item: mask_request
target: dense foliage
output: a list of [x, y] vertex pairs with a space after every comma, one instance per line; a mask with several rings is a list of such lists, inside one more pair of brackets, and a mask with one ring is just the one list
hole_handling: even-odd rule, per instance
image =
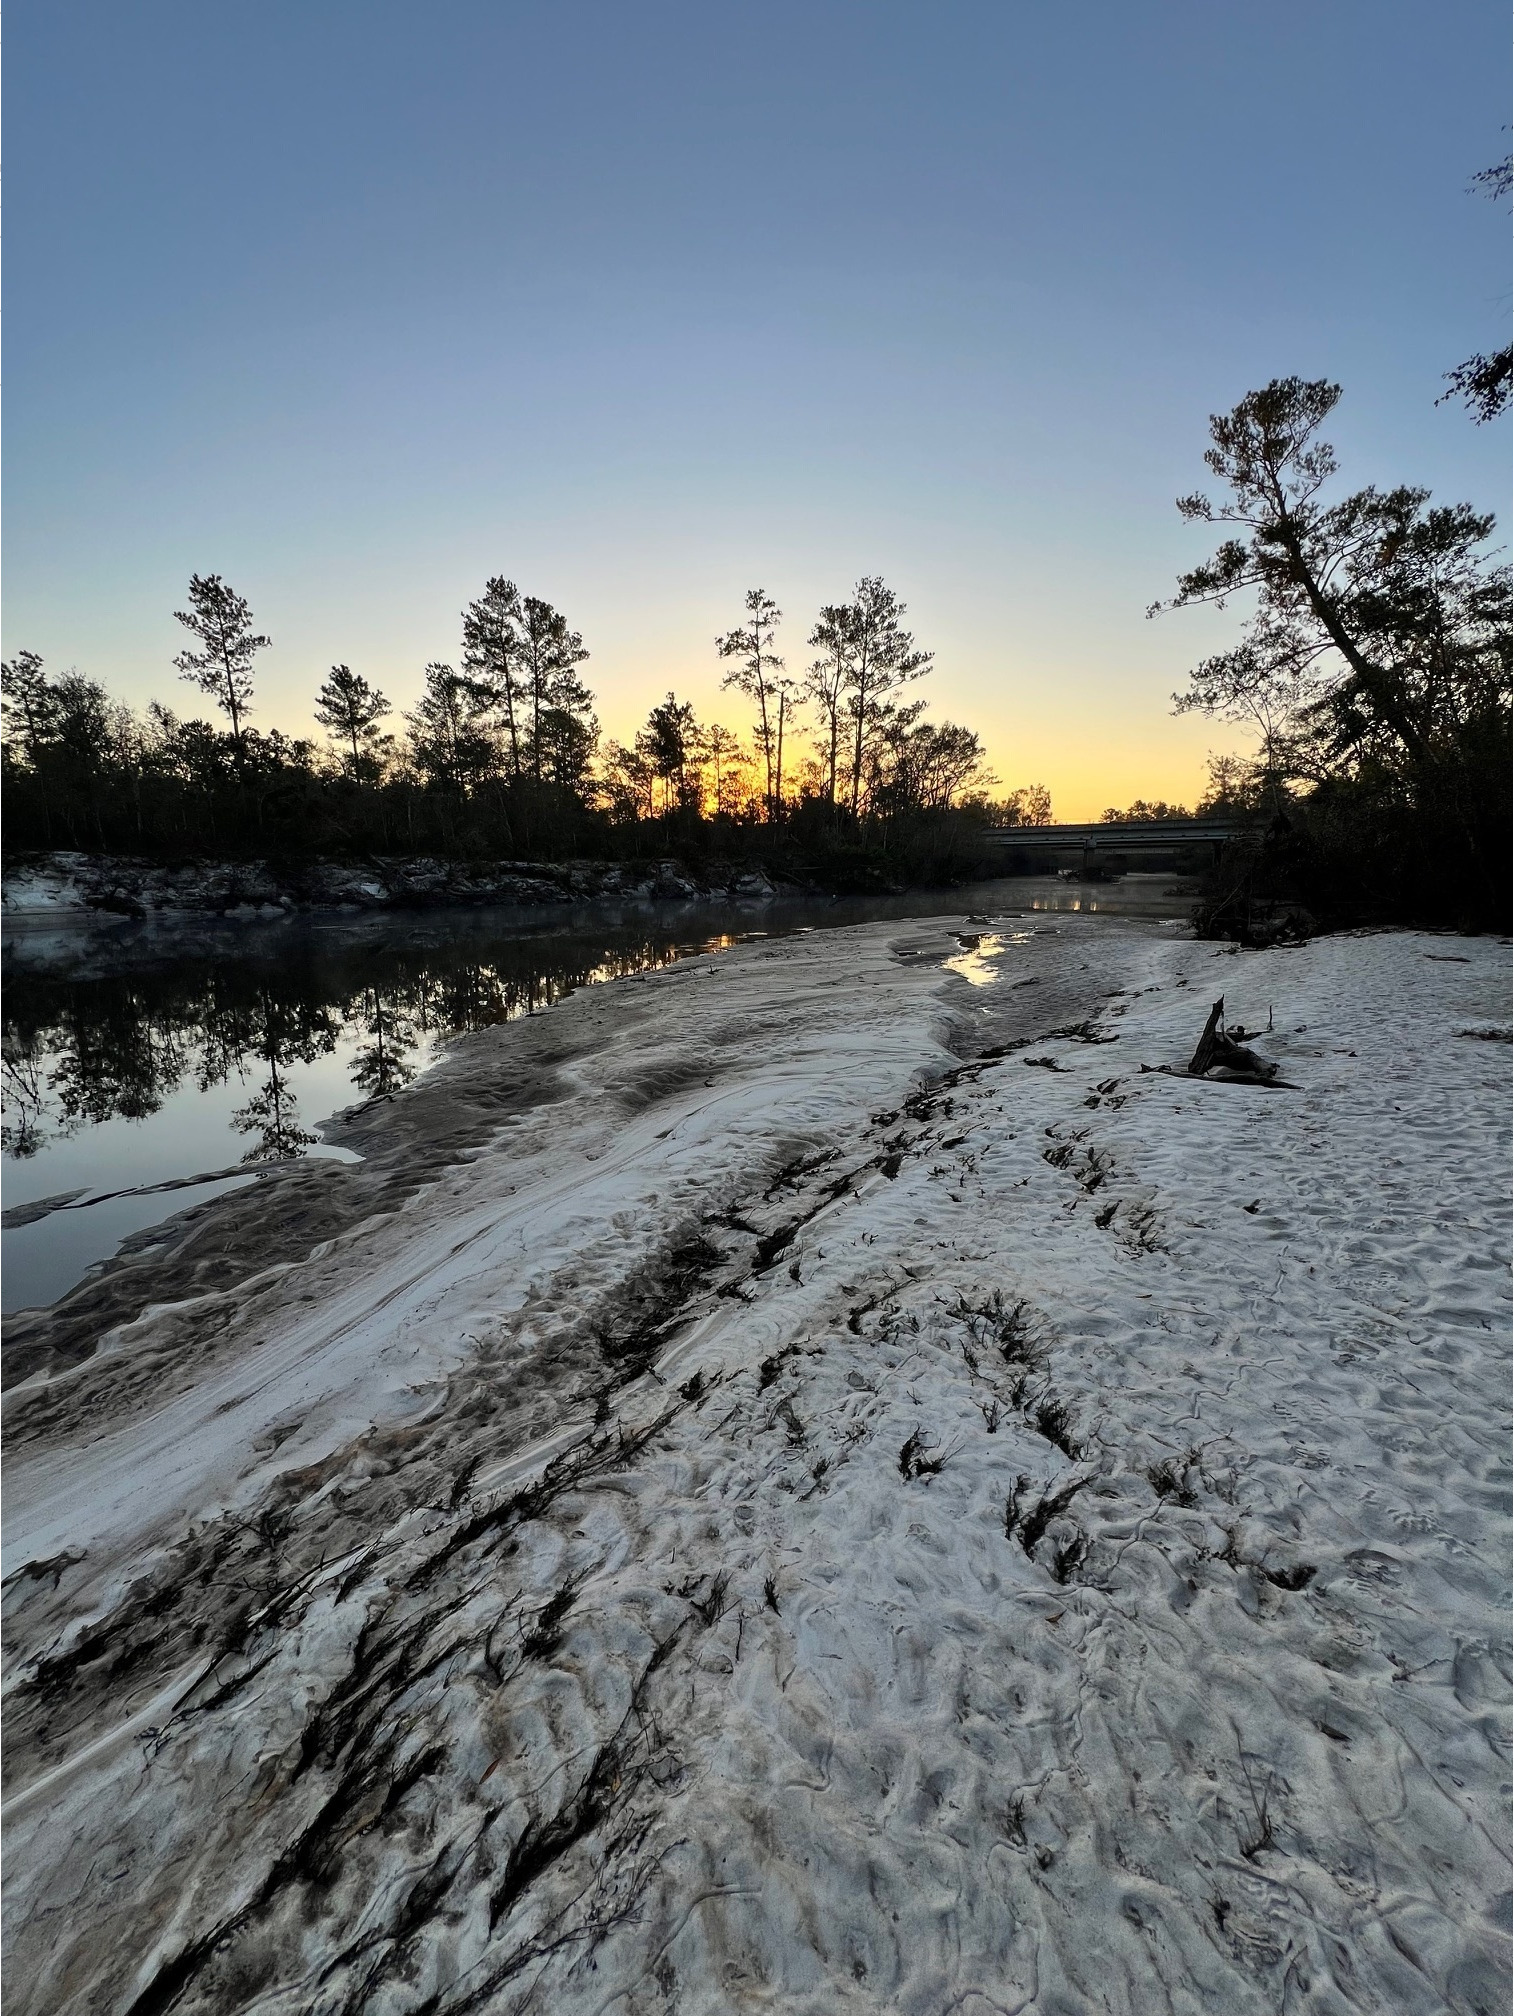
[[1495, 519], [1464, 504], [1434, 505], [1423, 487], [1366, 488], [1326, 501], [1338, 463], [1319, 431], [1341, 396], [1339, 386], [1291, 378], [1274, 381], [1213, 420], [1206, 462], [1227, 493], [1216, 503], [1199, 493], [1178, 501], [1188, 521], [1233, 528], [1210, 558], [1182, 577], [1171, 607], [1245, 599], [1249, 613], [1239, 642], [1196, 666], [1175, 706], [1250, 725], [1257, 739], [1254, 762], [1232, 766], [1224, 783], [1230, 800], [1268, 813], [1274, 833], [1259, 870], [1272, 893], [1295, 895], [1325, 919], [1428, 917], [1501, 924], [1508, 918], [1510, 795], [1510, 579], [1489, 551]]

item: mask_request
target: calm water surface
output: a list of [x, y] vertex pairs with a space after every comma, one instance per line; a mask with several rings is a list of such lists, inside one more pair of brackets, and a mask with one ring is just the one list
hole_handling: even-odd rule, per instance
[[[297, 1156], [353, 1157], [321, 1137], [320, 1122], [337, 1111], [409, 1084], [455, 1035], [539, 1011], [580, 987], [727, 947], [745, 938], [894, 918], [973, 913], [985, 918], [1061, 909], [1181, 917], [1187, 901], [1168, 876], [1133, 876], [1106, 886], [1019, 879], [911, 896], [605, 908], [559, 920], [481, 909], [343, 919], [299, 918], [258, 923], [6, 924], [3, 1016], [4, 1154], [3, 1308], [8, 1311], [54, 1301], [130, 1235], [206, 1198], [254, 1180], [256, 1166]], [[27, 1206], [62, 1196], [70, 1203], [27, 1221]]]

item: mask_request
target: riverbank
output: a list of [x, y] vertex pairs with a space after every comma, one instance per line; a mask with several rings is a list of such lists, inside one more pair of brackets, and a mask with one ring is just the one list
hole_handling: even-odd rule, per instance
[[[749, 939], [961, 911], [961, 891], [896, 895], [599, 902], [529, 909], [476, 905], [353, 914], [275, 912], [254, 922], [178, 912], [143, 919], [57, 916], [7, 919], [4, 932], [6, 1113], [3, 1232], [4, 1384], [35, 1366], [31, 1336], [40, 1328], [54, 1354], [68, 1326], [82, 1355], [103, 1330], [137, 1312], [127, 1297], [158, 1299], [195, 1286], [188, 1255], [201, 1239], [223, 1286], [232, 1270], [303, 1255], [321, 1221], [328, 1237], [375, 1205], [370, 1166], [362, 1182], [329, 1182], [309, 1165], [351, 1153], [311, 1136], [356, 1098], [389, 1099], [464, 1034], [542, 1011], [569, 992]], [[1134, 877], [1094, 892], [1034, 878], [977, 885], [974, 898], [1004, 919], [1093, 905], [1125, 914], [1180, 919], [1189, 898], [1162, 877]], [[242, 1213], [167, 1219], [255, 1178], [238, 1165], [259, 1164], [258, 1191]], [[437, 1164], [438, 1143], [409, 1157], [382, 1193], [386, 1209]], [[448, 1117], [449, 1154], [458, 1152], [457, 1109], [439, 1098], [404, 1108]], [[498, 1120], [498, 1084], [474, 1124], [481, 1139]]]
[[[761, 942], [584, 991], [537, 1018], [478, 1033], [353, 1137], [375, 1165], [467, 1099], [474, 1127], [407, 1197], [224, 1289], [205, 1273], [116, 1329], [96, 1355], [14, 1390], [7, 1416], [9, 1985], [16, 2008], [329, 2007], [921, 2010], [971, 2008], [1495, 2009], [1508, 1958], [1493, 1916], [1508, 1879], [1499, 1751], [1506, 1725], [1507, 951], [1491, 941], [1381, 934], [1254, 954], [1131, 921], [1059, 916], [994, 930], [941, 918]], [[1170, 1078], [1220, 991], [1296, 1088], [1272, 1091]]]
[[359, 861], [165, 861], [79, 853], [12, 858], [0, 883], [0, 901], [7, 921], [67, 916], [141, 919], [164, 914], [254, 920], [305, 911], [355, 912], [467, 905], [504, 905], [529, 909], [610, 900], [691, 900], [705, 895], [770, 898], [781, 888], [763, 869], [738, 864], [697, 874], [673, 858], [648, 863], [457, 861], [428, 857], [373, 857]]

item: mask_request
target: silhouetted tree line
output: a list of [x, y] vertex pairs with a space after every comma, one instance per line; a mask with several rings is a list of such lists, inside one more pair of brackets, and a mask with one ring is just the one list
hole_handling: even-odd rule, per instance
[[782, 612], [762, 588], [747, 593], [743, 622], [716, 641], [725, 683], [751, 705], [749, 735], [709, 722], [669, 691], [628, 745], [603, 738], [581, 667], [590, 653], [559, 611], [497, 576], [463, 613], [459, 663], [428, 663], [419, 700], [394, 731], [390, 700], [347, 664], [334, 665], [313, 700], [322, 740], [254, 727], [257, 658], [269, 645], [246, 600], [217, 575], [194, 576], [179, 621], [189, 638], [174, 668], [214, 704], [221, 721], [181, 717], [157, 700], [139, 715], [78, 671], [51, 677], [37, 653], [24, 649], [4, 666], [5, 835], [9, 846], [169, 854], [434, 854], [499, 858], [630, 857], [652, 850], [910, 857], [927, 865], [970, 854], [984, 823], [1047, 820], [1051, 801], [1039, 785], [994, 804], [980, 739], [965, 726], [925, 719], [925, 702], [907, 692], [933, 664], [904, 625], [904, 603], [876, 576], [858, 582], [852, 601], [823, 608], [807, 639], [813, 659], [797, 678], [774, 647]]
[[[1109, 824], [1138, 824], [1206, 816], [1216, 808], [1212, 801], [1212, 796], [1206, 796], [1200, 803], [1197, 813], [1179, 803], [1157, 800], [1136, 799], [1128, 808], [1108, 807], [1100, 814], [1101, 822]], [[1212, 765], [1218, 759], [1210, 759]]]

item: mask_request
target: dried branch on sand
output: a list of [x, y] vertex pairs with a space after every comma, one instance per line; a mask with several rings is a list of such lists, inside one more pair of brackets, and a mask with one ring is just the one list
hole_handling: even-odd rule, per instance
[[1224, 1018], [1224, 996], [1213, 1005], [1198, 1045], [1188, 1067], [1189, 1075], [1201, 1077], [1214, 1070], [1229, 1078], [1249, 1079], [1268, 1084], [1278, 1077], [1278, 1065], [1262, 1058], [1227, 1033]]
[[1157, 1070], [1169, 1075], [1213, 1078], [1220, 1081], [1293, 1089], [1279, 1074], [1279, 1065], [1260, 1056], [1236, 1039], [1248, 1033], [1238, 1024], [1234, 1032], [1227, 1031], [1224, 1018], [1224, 999], [1223, 995], [1212, 1007], [1195, 1051], [1185, 1071], [1169, 1065], [1153, 1067], [1141, 1065], [1142, 1072]]

